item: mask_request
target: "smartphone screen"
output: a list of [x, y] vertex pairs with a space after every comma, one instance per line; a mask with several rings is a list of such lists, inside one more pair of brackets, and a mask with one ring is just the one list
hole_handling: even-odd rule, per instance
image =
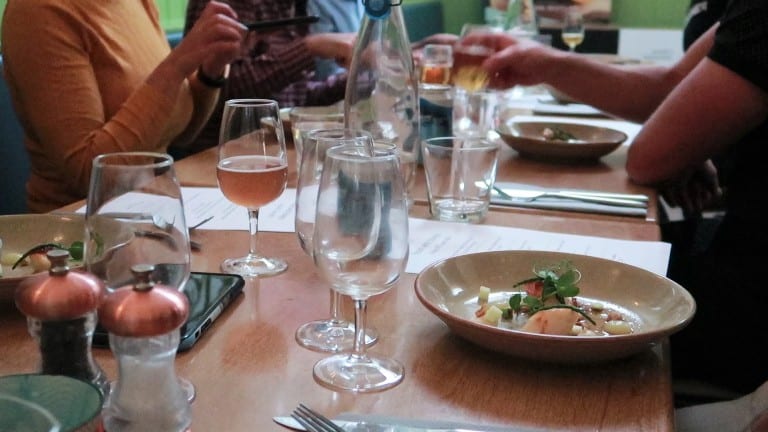
[[[242, 291], [244, 284], [244, 279], [237, 275], [210, 273], [192, 272], [185, 286], [184, 293], [189, 301], [190, 311], [188, 319], [181, 329], [181, 336], [178, 350], [183, 351], [192, 347], [224, 310]], [[99, 324], [94, 332], [93, 343], [94, 347], [109, 347], [108, 332]]]

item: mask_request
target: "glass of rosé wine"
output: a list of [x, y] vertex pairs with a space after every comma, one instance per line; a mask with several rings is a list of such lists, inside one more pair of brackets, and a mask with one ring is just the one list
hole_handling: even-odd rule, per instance
[[221, 265], [222, 271], [247, 277], [271, 276], [287, 270], [287, 264], [283, 259], [261, 256], [257, 250], [257, 241], [259, 209], [278, 198], [286, 188], [288, 165], [285, 139], [277, 102], [273, 100], [259, 99], [233, 99], [225, 102], [221, 125], [218, 152], [217, 176], [219, 187], [224, 195], [229, 201], [247, 208], [249, 216], [250, 245], [248, 254], [242, 257], [226, 259]]

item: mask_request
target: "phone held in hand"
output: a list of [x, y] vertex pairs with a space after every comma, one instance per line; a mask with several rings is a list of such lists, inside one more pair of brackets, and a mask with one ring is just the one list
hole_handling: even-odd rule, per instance
[[[190, 349], [203, 335], [220, 315], [242, 292], [244, 285], [244, 279], [238, 275], [218, 273], [192, 272], [184, 288], [184, 294], [188, 297], [190, 314], [186, 322], [180, 329], [181, 335], [178, 351], [184, 351]], [[98, 325], [94, 333], [93, 342], [93, 347], [109, 347], [108, 332], [102, 327]]]

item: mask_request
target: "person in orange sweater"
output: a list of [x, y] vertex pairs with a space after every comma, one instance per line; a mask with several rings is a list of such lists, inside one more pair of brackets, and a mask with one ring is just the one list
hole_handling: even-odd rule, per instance
[[45, 212], [87, 197], [93, 157], [100, 154], [121, 151], [165, 151], [171, 145], [184, 147], [193, 140], [212, 112], [229, 64], [239, 52], [246, 30], [230, 7], [223, 3], [211, 1], [194, 27], [179, 45], [171, 50], [159, 21], [158, 12], [154, 0], [107, 2], [100, 0], [8, 0], [2, 22], [2, 45], [6, 76], [14, 106], [25, 132], [25, 145], [30, 156], [31, 172], [26, 188], [28, 207], [32, 212]]

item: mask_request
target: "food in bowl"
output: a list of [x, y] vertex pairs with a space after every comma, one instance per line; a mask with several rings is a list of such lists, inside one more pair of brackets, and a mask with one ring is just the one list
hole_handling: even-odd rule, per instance
[[515, 283], [512, 288], [523, 287], [524, 291], [502, 296], [501, 300], [489, 301], [491, 295], [490, 288], [481, 285], [478, 297], [479, 308], [475, 314], [481, 322], [494, 326], [533, 333], [568, 336], [605, 336], [630, 334], [638, 324], [637, 319], [629, 312], [600, 300], [579, 297], [580, 290], [577, 284], [581, 278], [580, 272], [572, 266], [570, 262], [564, 262], [534, 271], [535, 276]]

